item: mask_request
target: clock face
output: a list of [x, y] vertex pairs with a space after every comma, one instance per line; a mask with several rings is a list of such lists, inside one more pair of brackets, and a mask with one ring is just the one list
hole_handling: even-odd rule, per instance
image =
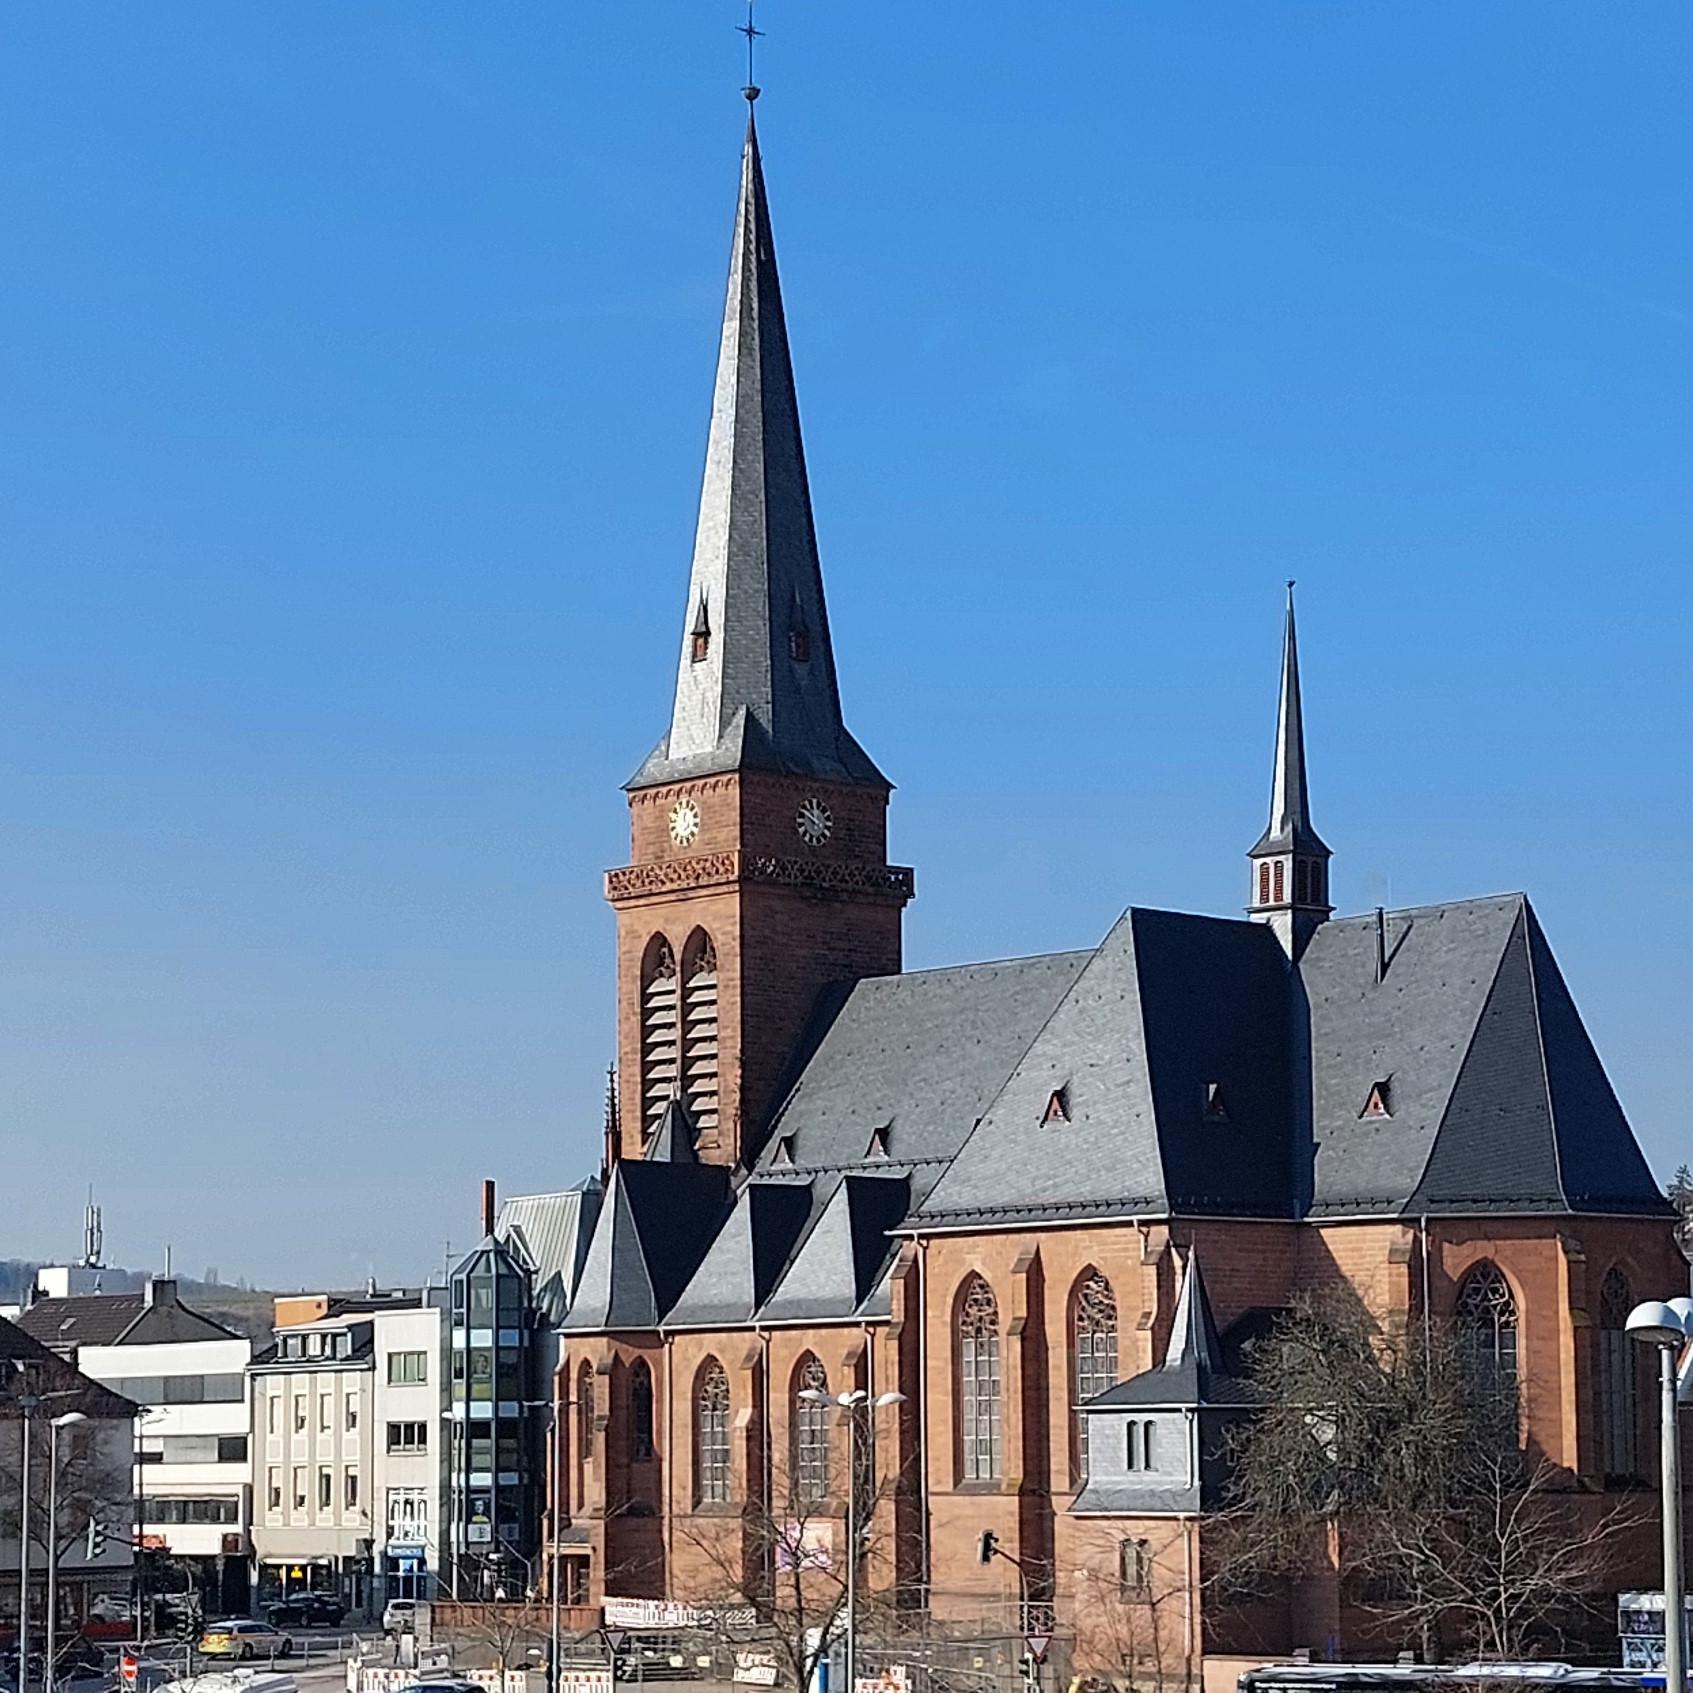
[[797, 830], [801, 837], [808, 845], [817, 846], [826, 841], [832, 833], [833, 821], [829, 808], [818, 798], [814, 796], [803, 801], [798, 810], [796, 821]]
[[700, 830], [701, 818], [699, 807], [692, 799], [682, 798], [674, 804], [669, 814], [669, 831], [674, 842], [680, 846], [689, 846], [696, 838]]

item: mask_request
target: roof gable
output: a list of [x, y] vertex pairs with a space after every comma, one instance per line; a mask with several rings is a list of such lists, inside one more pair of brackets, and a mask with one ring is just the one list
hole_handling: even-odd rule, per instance
[[811, 1214], [814, 1199], [809, 1184], [791, 1181], [754, 1180], [742, 1188], [731, 1214], [666, 1317], [666, 1326], [715, 1326], [741, 1323], [751, 1319], [776, 1285]]
[[[1264, 925], [1132, 908], [1120, 919], [1054, 1011], [922, 1208], [923, 1219], [938, 1223], [1158, 1213], [1177, 1208], [1282, 1215], [1288, 1212], [1285, 957]], [[1207, 1090], [1219, 1087], [1229, 1102], [1228, 1117], [1206, 1121]], [[1068, 1116], [1048, 1122], [1049, 1101], [1062, 1089]]]

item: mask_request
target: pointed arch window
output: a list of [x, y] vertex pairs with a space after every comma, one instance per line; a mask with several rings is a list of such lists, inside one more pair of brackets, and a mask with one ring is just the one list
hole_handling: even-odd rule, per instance
[[1459, 1339], [1472, 1370], [1476, 1385], [1491, 1396], [1497, 1396], [1503, 1405], [1515, 1406], [1518, 1392], [1518, 1319], [1515, 1301], [1506, 1278], [1496, 1265], [1485, 1263], [1472, 1270], [1460, 1288], [1455, 1311]]
[[678, 1093], [679, 1071], [678, 973], [674, 954], [666, 937], [656, 935], [648, 946], [643, 963], [641, 1000], [642, 1032], [642, 1142], [652, 1139], [669, 1100]]
[[965, 1481], [998, 1480], [1002, 1469], [1000, 1332], [997, 1303], [987, 1283], [978, 1276], [968, 1281], [959, 1300], [956, 1333], [956, 1379], [962, 1476]]
[[1295, 893], [1296, 903], [1307, 904], [1310, 896], [1310, 861], [1302, 859], [1295, 860]]
[[711, 1358], [701, 1369], [695, 1389], [694, 1441], [695, 1451], [695, 1500], [701, 1504], [725, 1504], [730, 1499], [730, 1447], [729, 1436], [730, 1390], [727, 1374], [717, 1359]]
[[802, 623], [792, 628], [789, 635], [790, 655], [795, 663], [808, 663], [811, 656], [811, 641], [810, 632]]
[[1267, 906], [1270, 902], [1270, 867], [1268, 862], [1260, 862], [1258, 869], [1258, 904]]
[[1117, 1382], [1118, 1371], [1118, 1307], [1110, 1282], [1097, 1270], [1089, 1270], [1076, 1285], [1072, 1300], [1072, 1446], [1078, 1478], [1088, 1475], [1088, 1418], [1080, 1413], [1079, 1407]]
[[701, 1139], [715, 1135], [719, 1121], [719, 1019], [718, 962], [713, 939], [702, 930], [696, 930], [684, 948], [682, 972], [683, 1095], [690, 1119]]
[[827, 1395], [829, 1388], [827, 1371], [818, 1358], [808, 1353], [795, 1371], [790, 1423], [793, 1433], [793, 1490], [796, 1506], [815, 1508], [828, 1497], [830, 1482], [830, 1403], [802, 1396], [817, 1393]]
[[630, 1462], [648, 1462], [654, 1457], [654, 1390], [651, 1370], [645, 1359], [638, 1359], [631, 1368], [629, 1379], [629, 1422], [628, 1445]]
[[591, 1457], [595, 1417], [594, 1402], [594, 1376], [591, 1364], [585, 1359], [579, 1366], [576, 1377], [576, 1415], [577, 1430], [576, 1453], [576, 1485], [579, 1508], [587, 1509], [587, 1466]]
[[1285, 861], [1278, 859], [1273, 863], [1273, 882], [1274, 902], [1278, 904], [1285, 903]]
[[1615, 1266], [1607, 1274], [1601, 1288], [1599, 1331], [1599, 1375], [1603, 1473], [1608, 1480], [1636, 1480], [1641, 1469], [1638, 1355], [1640, 1351], [1626, 1331], [1626, 1320], [1635, 1303], [1627, 1275]]

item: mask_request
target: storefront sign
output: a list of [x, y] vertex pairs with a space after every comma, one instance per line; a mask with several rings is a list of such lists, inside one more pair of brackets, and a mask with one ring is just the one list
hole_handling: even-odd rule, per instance
[[735, 1682], [755, 1686], [774, 1687], [777, 1679], [777, 1666], [775, 1654], [767, 1650], [755, 1649], [739, 1649], [735, 1655], [735, 1663], [732, 1678]]
[[612, 1675], [608, 1669], [574, 1669], [561, 1668], [558, 1678], [559, 1693], [612, 1693]]

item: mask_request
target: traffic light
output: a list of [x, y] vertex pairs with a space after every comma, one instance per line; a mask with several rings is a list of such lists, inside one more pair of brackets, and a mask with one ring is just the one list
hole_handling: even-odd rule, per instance
[[980, 1536], [979, 1543], [979, 1562], [983, 1565], [990, 1564], [997, 1548], [997, 1536], [992, 1530], [983, 1530]]
[[103, 1554], [107, 1546], [108, 1532], [96, 1517], [90, 1516], [87, 1524], [86, 1539], [86, 1559], [91, 1562], [98, 1560]]

